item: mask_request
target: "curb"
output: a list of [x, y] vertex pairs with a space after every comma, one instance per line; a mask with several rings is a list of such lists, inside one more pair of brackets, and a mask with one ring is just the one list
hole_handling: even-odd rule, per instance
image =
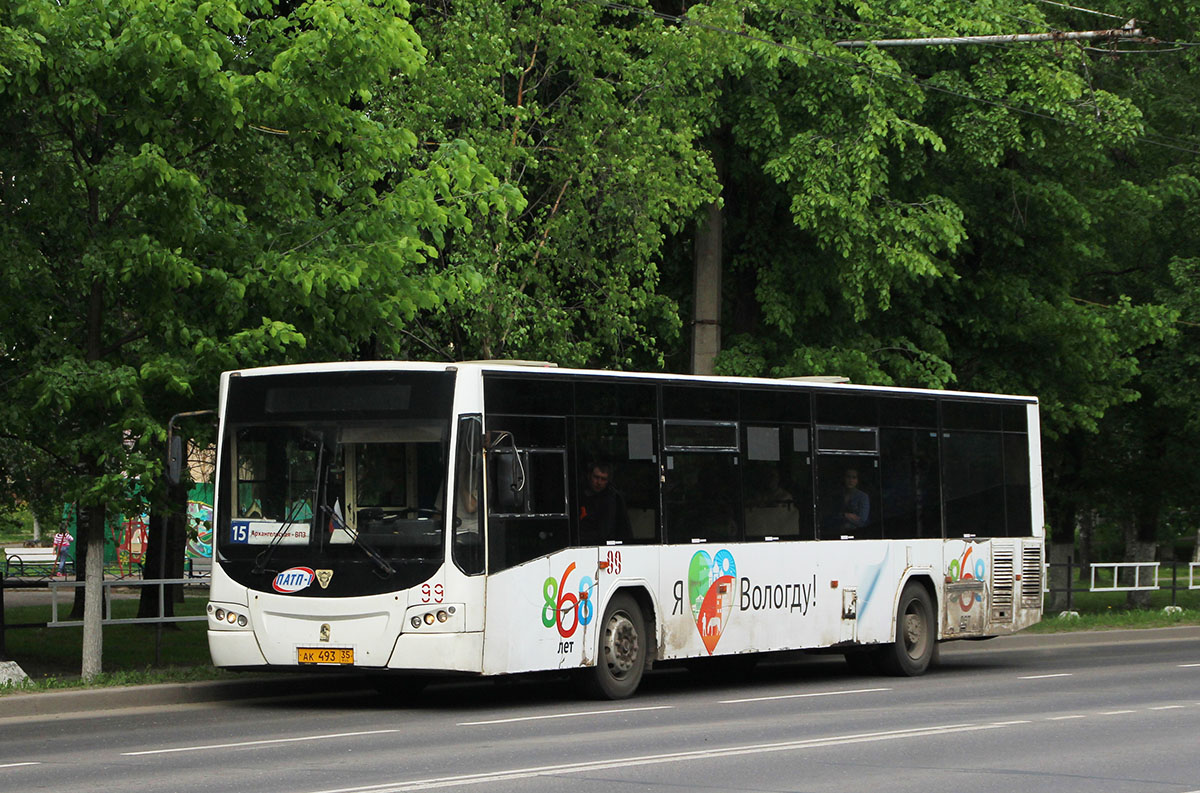
[[257, 675], [243, 679], [160, 684], [57, 691], [0, 696], [0, 722], [10, 718], [26, 718], [88, 714], [105, 715], [112, 711], [139, 708], [239, 700], [244, 701], [291, 697], [304, 694], [328, 695], [367, 690], [372, 686], [367, 676], [351, 674], [301, 674], [281, 673], [268, 676]]

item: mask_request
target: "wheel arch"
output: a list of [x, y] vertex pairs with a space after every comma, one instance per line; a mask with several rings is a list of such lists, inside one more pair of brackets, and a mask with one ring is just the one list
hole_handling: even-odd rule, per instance
[[929, 596], [933, 608], [934, 636], [935, 640], [940, 640], [942, 632], [941, 605], [939, 592], [931, 573], [926, 571], [914, 571], [904, 578], [896, 590], [895, 598], [892, 611], [893, 617], [891, 631], [891, 640], [895, 641], [897, 625], [894, 617], [905, 589], [911, 582], [923, 587]]

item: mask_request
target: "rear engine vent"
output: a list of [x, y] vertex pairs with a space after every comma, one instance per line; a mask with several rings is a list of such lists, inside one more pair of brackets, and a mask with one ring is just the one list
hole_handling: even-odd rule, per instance
[[991, 618], [993, 622], [1011, 623], [1013, 617], [1014, 593], [1015, 588], [1014, 567], [1014, 549], [1010, 546], [992, 545], [992, 575]]
[[1043, 593], [1043, 572], [1042, 545], [1028, 545], [1022, 548], [1021, 607], [1026, 608], [1041, 609]]

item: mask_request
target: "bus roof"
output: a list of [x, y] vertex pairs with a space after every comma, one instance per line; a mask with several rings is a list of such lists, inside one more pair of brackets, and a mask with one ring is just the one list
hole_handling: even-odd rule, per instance
[[531, 361], [472, 361], [450, 362], [394, 361], [387, 360], [307, 363], [250, 368], [226, 372], [225, 376], [241, 377], [328, 372], [410, 371], [437, 372], [458, 372], [475, 370], [479, 372], [543, 376], [551, 378], [634, 378], [654, 382], [779, 387], [818, 391], [881, 393], [985, 399], [1009, 400], [1037, 404], [1037, 398], [1033, 396], [906, 387], [865, 385], [839, 382], [840, 378], [815, 377], [809, 378], [779, 378], [726, 376], [561, 368], [552, 363]]

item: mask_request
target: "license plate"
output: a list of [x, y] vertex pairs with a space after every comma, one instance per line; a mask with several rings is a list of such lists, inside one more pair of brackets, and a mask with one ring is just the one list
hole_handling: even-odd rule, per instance
[[350, 665], [354, 664], [354, 648], [321, 648], [301, 647], [297, 650], [299, 664], [329, 664]]

